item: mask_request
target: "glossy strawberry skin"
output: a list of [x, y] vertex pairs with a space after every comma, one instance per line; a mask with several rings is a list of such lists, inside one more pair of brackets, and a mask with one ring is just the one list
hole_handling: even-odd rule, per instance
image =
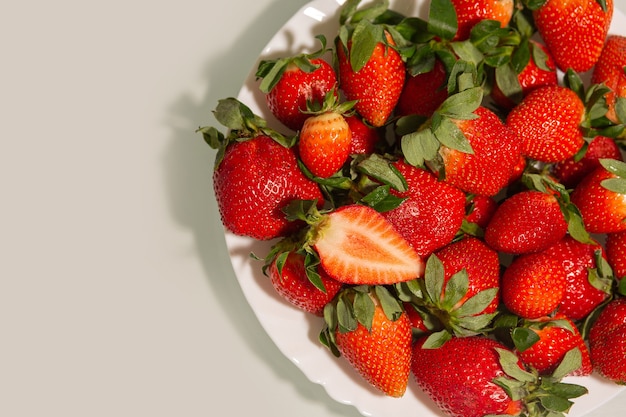
[[[477, 238], [469, 236], [452, 243], [437, 251], [435, 253], [442, 263], [444, 268], [444, 277], [446, 284], [452, 275], [464, 269], [467, 273], [469, 284], [466, 295], [457, 303], [460, 307], [466, 300], [484, 290], [492, 288], [499, 288], [500, 278], [500, 263], [497, 252], [488, 247], [486, 244]], [[494, 313], [498, 307], [499, 303], [499, 298], [497, 295], [494, 299], [480, 314], [490, 313]]]
[[337, 87], [337, 78], [334, 70], [331, 65], [321, 58], [311, 59], [311, 64], [320, 66], [312, 72], [305, 72], [293, 64], [288, 67], [276, 85], [266, 95], [266, 103], [270, 111], [280, 122], [293, 131], [297, 131], [301, 129], [304, 122], [310, 115], [303, 111], [307, 111], [307, 101], [322, 103], [327, 93]]
[[259, 240], [267, 240], [293, 233], [302, 224], [288, 221], [281, 209], [294, 199], [318, 200], [322, 204], [324, 198], [317, 184], [304, 176], [298, 167], [296, 157], [292, 148], [286, 148], [267, 136], [259, 136], [242, 142], [235, 142], [227, 147], [223, 159], [213, 174], [213, 186], [222, 222], [227, 229], [236, 234], [252, 237]]
[[398, 319], [394, 321], [389, 320], [385, 315], [380, 305], [377, 304], [374, 313], [371, 331], [359, 323], [356, 330], [344, 333], [338, 330], [335, 332], [336, 344], [341, 354], [371, 385], [390, 397], [401, 397], [405, 393], [410, 375], [412, 332], [411, 323], [406, 313], [402, 313]]
[[457, 126], [461, 129], [471, 146], [474, 153], [470, 154], [444, 147], [439, 151], [442, 155], [445, 169], [445, 181], [468, 193], [492, 196], [496, 194], [508, 184], [514, 168], [519, 161], [521, 149], [519, 141], [513, 132], [498, 117], [495, 113], [485, 107], [480, 106], [475, 112], [478, 117], [474, 119], [456, 121]]
[[452, 0], [457, 16], [458, 29], [454, 39], [457, 40], [464, 40], [469, 38], [470, 32], [473, 27], [482, 20], [486, 19], [499, 21], [502, 28], [507, 26], [513, 14], [514, 1], [510, 0]]
[[418, 385], [439, 407], [449, 417], [480, 417], [490, 414], [498, 415], [503, 414], [518, 415], [522, 408], [521, 402], [512, 400], [501, 387], [492, 382], [494, 378], [504, 375], [495, 347], [507, 350], [505, 346], [494, 340], [480, 336], [471, 336], [467, 337], [455, 337], [445, 343], [440, 348], [428, 349], [422, 348], [426, 338], [421, 338], [414, 344], [411, 371]]
[[486, 228], [498, 206], [497, 201], [492, 196], [474, 195], [467, 204], [468, 211], [465, 217], [465, 220], [470, 223], [474, 223], [483, 229]]
[[351, 143], [349, 153], [350, 155], [361, 154], [368, 155], [374, 153], [377, 145], [382, 139], [382, 137], [378, 129], [368, 125], [364, 122], [360, 116], [356, 115], [345, 116], [345, 119], [351, 132]]
[[616, 193], [608, 190], [601, 185], [602, 180], [612, 178], [616, 178], [616, 176], [602, 167], [598, 167], [586, 176], [571, 193], [571, 202], [576, 205], [581, 214], [585, 228], [590, 233], [612, 233], [626, 230], [626, 222], [623, 221], [626, 216], [626, 196], [622, 194]]
[[337, 48], [339, 82], [340, 88], [348, 100], [358, 100], [354, 108], [372, 126], [379, 127], [385, 124], [395, 108], [403, 88], [405, 80], [406, 68], [401, 56], [393, 47], [394, 43], [392, 37], [387, 34], [387, 41], [390, 46], [386, 45], [381, 42], [377, 44], [369, 60], [360, 70], [354, 71], [350, 63], [349, 56], [350, 42], [347, 47], [348, 54], [343, 45], [338, 44]]
[[267, 273], [276, 291], [287, 301], [291, 304], [300, 309], [321, 317], [324, 306], [332, 300], [342, 287], [342, 284], [332, 279], [320, 268], [318, 270], [325, 292], [316, 287], [308, 278], [305, 271], [304, 256], [295, 252], [290, 252], [281, 270], [279, 270], [276, 257], [270, 264]]
[[430, 71], [415, 75], [408, 74], [401, 94], [398, 101], [396, 111], [399, 116], [416, 115], [426, 117], [430, 117], [434, 112], [445, 100], [448, 96], [447, 85], [447, 74], [444, 66], [440, 60], [435, 60], [434, 66]]
[[596, 168], [600, 166], [599, 159], [604, 158], [623, 160], [619, 147], [613, 139], [605, 136], [596, 136], [589, 144], [584, 156], [580, 159], [572, 157], [553, 165], [552, 174], [565, 186], [569, 188], [574, 188], [585, 176]]
[[511, 312], [523, 318], [534, 319], [550, 314], [559, 306], [565, 293], [566, 283], [566, 274], [562, 264], [556, 259], [546, 254], [540, 252], [522, 255], [514, 259], [504, 272], [502, 276], [501, 288], [502, 302]]
[[568, 235], [542, 252], [555, 258], [562, 264], [566, 274], [566, 287], [564, 295], [559, 307], [559, 312], [574, 320], [580, 320], [584, 318], [609, 297], [609, 293], [595, 287], [589, 281], [589, 269], [597, 268], [596, 251], [600, 251], [604, 257], [602, 246], [598, 244], [589, 244], [580, 242]]
[[[572, 376], [585, 376], [591, 374], [592, 367], [589, 350], [585, 342], [573, 321], [563, 314], [558, 313], [553, 317], [543, 317], [536, 320], [536, 322], [544, 323], [545, 327], [533, 330], [539, 336], [539, 340], [529, 348], [517, 354], [523, 362], [537, 370], [542, 375], [550, 375], [561, 362], [566, 353], [575, 348], [580, 350], [582, 357], [582, 362], [581, 366], [570, 374]], [[557, 319], [569, 323], [569, 328], [556, 324], [550, 325], [545, 323], [556, 322]]]
[[328, 178], [337, 172], [347, 160], [350, 154], [352, 137], [352, 133], [348, 124], [342, 114], [330, 111], [318, 115], [314, 115], [306, 119], [299, 135], [298, 144], [299, 155], [303, 163], [315, 177]]
[[552, 53], [559, 68], [564, 71], [570, 68], [577, 72], [584, 72], [592, 68], [600, 56], [613, 14], [613, 0], [606, 0], [607, 11], [603, 11], [597, 0], [573, 0], [564, 2], [559, 0], [549, 0], [533, 13], [535, 24], [542, 38]]
[[607, 260], [612, 268], [616, 278], [619, 280], [626, 276], [626, 231], [622, 232], [610, 233], [606, 235], [605, 247], [606, 251]]
[[626, 64], [626, 37], [619, 35], [608, 35], [604, 46], [599, 58], [594, 67], [591, 79], [591, 83], [603, 83], [612, 90], [605, 95], [606, 103], [608, 107], [607, 118], [615, 123], [619, 123], [615, 110], [615, 102], [617, 97], [626, 97], [626, 75], [623, 69]]
[[512, 195], [502, 202], [492, 217], [485, 231], [484, 240], [494, 249], [501, 252], [512, 254], [521, 254], [541, 251], [560, 240], [566, 234], [568, 227], [558, 202], [554, 195], [537, 191], [526, 190]]
[[463, 192], [443, 181], [439, 181], [435, 175], [424, 169], [412, 166], [401, 160], [394, 163], [395, 166], [407, 181], [409, 191], [403, 192], [391, 191], [394, 195], [406, 199], [397, 208], [381, 213], [407, 240], [420, 256], [425, 257], [437, 249], [450, 243], [460, 228], [463, 220], [465, 208], [465, 196]]
[[591, 360], [595, 371], [604, 377], [619, 384], [626, 384], [626, 361], [623, 360], [626, 356], [626, 298], [616, 298], [608, 304], [600, 314], [592, 326], [589, 335], [589, 344], [591, 356]]
[[513, 108], [507, 117], [506, 123], [516, 134], [521, 142], [521, 154], [537, 161], [548, 162], [558, 162], [573, 156], [579, 151], [584, 144], [583, 136], [580, 126], [585, 114], [584, 104], [573, 90], [558, 85], [537, 88], [524, 97], [520, 103]]

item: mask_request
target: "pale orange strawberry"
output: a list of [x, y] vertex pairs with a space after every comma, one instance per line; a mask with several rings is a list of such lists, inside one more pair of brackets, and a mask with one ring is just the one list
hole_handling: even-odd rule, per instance
[[348, 160], [351, 150], [352, 132], [343, 115], [336, 111], [331, 110], [320, 114], [312, 115], [306, 119], [299, 134], [298, 147], [300, 158], [309, 171], [315, 176], [323, 178], [329, 177], [336, 173], [344, 164]]

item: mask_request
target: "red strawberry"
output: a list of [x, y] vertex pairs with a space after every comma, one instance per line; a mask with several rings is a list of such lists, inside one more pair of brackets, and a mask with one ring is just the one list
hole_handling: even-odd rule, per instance
[[458, 29], [454, 40], [463, 40], [468, 39], [472, 28], [481, 21], [486, 19], [491, 20], [495, 20], [500, 22], [501, 27], [507, 26], [513, 14], [514, 4], [514, 0], [482, 0], [478, 1], [472, 0], [452, 0], [457, 15]]
[[[542, 86], [551, 85], [556, 85], [558, 82], [556, 69], [556, 65], [551, 54], [545, 46], [533, 40], [529, 40], [528, 43], [530, 47], [530, 58], [528, 62], [516, 76], [522, 90], [521, 97], [523, 97], [533, 90]], [[511, 109], [517, 104], [514, 98], [508, 97], [501, 90], [497, 83], [494, 83], [493, 89], [491, 93], [491, 97], [494, 102], [505, 109]], [[541, 58], [540, 62], [536, 61]]]
[[486, 242], [497, 251], [514, 254], [518, 254], [541, 251], [560, 240], [567, 232], [568, 226], [557, 198], [553, 194], [530, 190], [524, 190], [509, 197], [500, 204], [486, 228], [484, 237]]
[[[395, 48], [395, 42], [389, 33], [385, 32], [377, 42], [368, 60], [363, 63], [356, 63], [352, 61], [350, 50], [363, 48], [357, 40], [352, 39], [348, 41], [347, 45], [341, 42], [337, 42], [337, 54], [339, 66], [339, 81], [341, 89], [348, 100], [356, 100], [355, 109], [368, 123], [375, 127], [383, 126], [391, 115], [398, 101], [404, 85], [406, 69], [401, 56]], [[367, 40], [372, 40], [368, 36]]]
[[585, 110], [584, 103], [573, 90], [562, 86], [554, 85], [541, 87], [532, 91], [522, 99], [521, 103], [511, 110], [506, 120], [506, 124], [515, 132], [521, 142], [521, 151], [524, 156], [543, 162], [557, 162], [573, 156], [580, 150], [584, 143], [583, 135], [580, 126], [585, 116]]
[[626, 298], [617, 298], [609, 303], [600, 314], [590, 330], [589, 337], [589, 344], [592, 363], [595, 371], [604, 377], [619, 384], [626, 384], [626, 362], [624, 359], [626, 356]]
[[[610, 171], [601, 166], [589, 173], [578, 185], [571, 194], [571, 202], [576, 205], [582, 217], [585, 227], [589, 233], [612, 233], [626, 230], [626, 195], [620, 192], [620, 186], [615, 192], [606, 188], [606, 180], [621, 182], [626, 178], [626, 170], [614, 170]], [[610, 166], [619, 167], [623, 162], [611, 160], [600, 160], [607, 161]]]
[[527, 321], [523, 327], [514, 328], [512, 338], [518, 351], [518, 355], [525, 364], [532, 367], [542, 375], [552, 374], [568, 352], [576, 347], [580, 350], [582, 358], [582, 364], [569, 375], [576, 376], [585, 376], [591, 374], [592, 368], [589, 350], [583, 338], [572, 320], [562, 313], [557, 313], [553, 317], [545, 316], [532, 321]]
[[325, 315], [328, 325], [322, 332], [322, 339], [336, 354], [344, 357], [369, 384], [386, 395], [392, 397], [402, 397], [406, 391], [410, 374], [412, 332], [411, 323], [407, 315], [398, 303], [393, 303], [392, 307], [394, 311], [391, 317], [386, 316], [389, 306], [382, 307], [381, 292], [387, 292], [381, 287], [364, 289], [349, 289], [342, 292], [332, 309], [328, 307]]
[[404, 237], [417, 252], [420, 256], [424, 257], [451, 242], [461, 226], [463, 220], [465, 208], [465, 196], [463, 192], [443, 181], [439, 181], [435, 175], [424, 169], [415, 167], [399, 159], [394, 165], [406, 180], [408, 187], [406, 192], [398, 192], [392, 189], [392, 193], [401, 198], [406, 198], [399, 206], [382, 214]]
[[332, 279], [320, 268], [317, 270], [322, 288], [318, 288], [308, 276], [305, 264], [305, 256], [296, 252], [287, 252], [285, 258], [278, 256], [274, 257], [267, 269], [267, 273], [275, 290], [287, 301], [298, 308], [310, 313], [317, 315], [321, 315], [325, 305], [331, 301], [341, 288], [342, 284]]
[[426, 337], [419, 338], [413, 348], [411, 370], [418, 385], [437, 405], [449, 417], [481, 417], [487, 415], [519, 415], [523, 409], [522, 400], [513, 400], [502, 387], [494, 382], [495, 379], [507, 376], [499, 360], [497, 349], [508, 350], [505, 346], [495, 340], [480, 336], [454, 337], [438, 348], [425, 348]]
[[321, 265], [330, 277], [343, 283], [375, 285], [391, 284], [416, 278], [423, 274], [424, 264], [422, 259], [409, 244], [380, 213], [367, 206], [355, 204], [342, 206], [328, 214], [311, 213], [309, 208], [309, 221], [311, 225], [309, 245], [317, 252]]
[[540, 252], [522, 255], [514, 259], [504, 272], [502, 278], [501, 286], [502, 302], [511, 312], [523, 318], [534, 319], [550, 314], [558, 307], [564, 297], [567, 281], [565, 270], [559, 260], [545, 253]]
[[468, 211], [465, 217], [465, 221], [468, 223], [473, 223], [482, 229], [486, 228], [497, 208], [498, 204], [493, 196], [475, 195], [469, 199], [467, 206]]
[[598, 243], [592, 244], [583, 243], [576, 240], [569, 235], [565, 237], [544, 251], [544, 253], [555, 258], [562, 264], [566, 274], [566, 287], [564, 295], [559, 307], [559, 312], [574, 320], [580, 320], [584, 318], [590, 313], [608, 297], [611, 289], [611, 279], [605, 275], [601, 265], [598, 265], [599, 259], [604, 256], [602, 247]]
[[613, 0], [606, 0], [606, 10], [598, 0], [573, 0], [565, 2], [558, 0], [548, 0], [533, 13], [534, 21], [538, 31], [548, 48], [553, 54], [558, 67], [565, 72], [569, 68], [577, 72], [584, 72], [592, 68], [600, 56], [613, 14]]
[[341, 112], [336, 110], [328, 110], [311, 116], [305, 120], [304, 124], [299, 134], [298, 143], [299, 156], [306, 167], [315, 177], [327, 178], [339, 171], [349, 157], [351, 149], [352, 133], [349, 126]]
[[290, 222], [282, 211], [291, 201], [304, 199], [317, 201], [319, 205], [323, 204], [324, 198], [318, 185], [304, 176], [298, 166], [296, 155], [285, 137], [270, 129], [264, 127], [264, 123], [256, 116], [242, 103], [235, 99], [221, 99], [214, 113], [219, 122], [231, 130], [227, 137], [213, 127], [203, 127], [199, 129], [209, 146], [218, 149], [213, 176], [213, 186], [222, 222], [227, 229], [236, 234], [263, 240], [289, 235], [302, 226], [302, 222]]
[[434, 112], [445, 100], [448, 96], [447, 83], [447, 73], [445, 67], [439, 59], [435, 59], [434, 67], [429, 71], [414, 75], [407, 74], [406, 80], [396, 108], [397, 114], [401, 116], [416, 115], [430, 117]]
[[618, 35], [608, 35], [604, 46], [599, 58], [594, 67], [591, 79], [591, 83], [604, 83], [611, 91], [605, 95], [608, 110], [606, 117], [615, 123], [619, 123], [615, 110], [615, 103], [617, 98], [622, 98], [626, 97], [626, 75], [624, 68], [626, 65], [626, 37]]
[[456, 187], [468, 193], [492, 196], [496, 194], [507, 185], [512, 175], [513, 170], [519, 161], [520, 155], [520, 145], [516, 136], [498, 117], [495, 113], [485, 107], [480, 106], [474, 112], [477, 117], [465, 120], [456, 120], [455, 123], [464, 135], [472, 149], [471, 154], [444, 146], [440, 150], [445, 170], [445, 180]]
[[575, 156], [554, 164], [552, 172], [559, 180], [563, 185], [569, 188], [574, 188], [582, 179], [587, 174], [600, 165], [599, 160], [605, 158], [622, 160], [623, 158], [619, 148], [615, 141], [611, 138], [604, 136], [596, 136], [589, 144], [587, 149], [581, 159]]
[[350, 116], [346, 116], [345, 119], [351, 131], [352, 137], [350, 149], [349, 153], [352, 155], [359, 154], [363, 154], [368, 155], [374, 153], [377, 145], [382, 139], [380, 132], [375, 128], [366, 124], [359, 115], [352, 115]]
[[626, 231], [621, 232], [611, 233], [606, 235], [605, 247], [607, 260], [610, 266], [611, 266], [616, 278], [619, 280], [626, 276]]

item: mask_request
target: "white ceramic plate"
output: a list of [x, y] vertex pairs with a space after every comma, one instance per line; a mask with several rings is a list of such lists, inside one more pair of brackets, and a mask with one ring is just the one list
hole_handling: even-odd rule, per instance
[[[323, 320], [301, 312], [284, 302], [275, 292], [266, 276], [261, 273], [261, 263], [250, 258], [251, 252], [264, 257], [271, 244], [260, 242], [226, 233], [226, 240], [234, 270], [246, 298], [264, 329], [283, 354], [297, 365], [312, 382], [323, 385], [330, 396], [337, 402], [354, 405], [364, 416], [385, 417], [408, 415], [427, 417], [436, 417], [442, 415], [432, 401], [420, 391], [412, 379], [404, 397], [398, 399], [384, 396], [367, 385], [343, 359], [334, 357], [317, 340]], [[263, 50], [259, 59], [275, 58], [318, 49], [320, 44], [314, 37], [324, 33], [329, 41], [334, 38], [338, 25], [338, 11], [345, 0], [314, 0], [300, 9], [275, 35]], [[573, 417], [582, 416], [603, 404], [619, 393], [623, 388], [595, 376], [576, 378], [571, 381], [584, 385], [589, 389], [589, 394], [577, 399], [569, 415]], [[265, 108], [263, 95], [259, 91], [254, 75], [256, 66], [251, 69], [249, 77], [237, 97], [256, 113], [266, 118], [270, 124], [277, 123]], [[426, 17], [429, 3], [425, 0], [391, 0], [391, 8], [407, 15]], [[626, 17], [616, 9], [611, 28], [612, 33], [626, 33]]]

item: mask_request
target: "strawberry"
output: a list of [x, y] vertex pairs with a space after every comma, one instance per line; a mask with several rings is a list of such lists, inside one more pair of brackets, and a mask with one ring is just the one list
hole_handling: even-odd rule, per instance
[[454, 40], [465, 40], [469, 38], [470, 32], [475, 25], [483, 20], [494, 20], [499, 22], [502, 28], [507, 26], [513, 14], [514, 4], [514, 0], [482, 0], [478, 1], [466, 0], [451, 0], [456, 12], [458, 27]]
[[571, 201], [579, 210], [588, 233], [612, 233], [626, 230], [626, 194], [626, 189], [623, 184], [626, 173], [626, 164], [620, 161], [608, 159], [600, 159], [602, 166], [595, 169], [585, 177], [571, 193]]
[[626, 275], [626, 231], [621, 232], [611, 233], [606, 234], [605, 247], [607, 260], [613, 271], [616, 278], [621, 281]]
[[375, 128], [366, 124], [359, 115], [354, 114], [345, 117], [345, 119], [351, 132], [351, 144], [349, 152], [350, 155], [360, 154], [367, 155], [374, 153], [377, 145], [382, 139], [380, 132]]
[[352, 132], [344, 116], [344, 112], [348, 110], [354, 103], [338, 104], [334, 93], [330, 92], [327, 97], [321, 110], [312, 114], [305, 120], [298, 137], [298, 148], [300, 159], [313, 176], [327, 178], [338, 172], [350, 156], [352, 137]]
[[577, 72], [585, 72], [592, 68], [597, 61], [602, 51], [613, 13], [613, 0], [600, 1], [596, 0], [573, 0], [565, 2], [558, 0], [548, 0], [533, 12], [534, 21], [538, 31], [548, 48], [552, 53], [559, 68], [563, 71], [571, 69]]
[[382, 214], [404, 237], [421, 257], [425, 257], [433, 251], [450, 243], [462, 225], [465, 208], [465, 196], [463, 192], [447, 183], [439, 180], [430, 171], [410, 165], [401, 159], [393, 164], [405, 178], [407, 185], [407, 190], [403, 192], [392, 190], [392, 194], [405, 199], [400, 205]]
[[599, 160], [605, 158], [623, 160], [622, 155], [618, 146], [614, 139], [604, 136], [596, 136], [589, 143], [582, 157], [576, 155], [553, 165], [552, 170], [553, 175], [565, 186], [569, 188], [574, 188], [582, 179], [587, 174], [600, 165]]
[[410, 374], [412, 333], [411, 322], [399, 303], [393, 299], [384, 287], [357, 287], [344, 290], [338, 295], [336, 302], [328, 305], [324, 314], [327, 324], [320, 337], [335, 355], [344, 357], [367, 382], [379, 391], [390, 397], [402, 397], [406, 391]]
[[269, 277], [274, 288], [286, 301], [300, 309], [316, 315], [321, 315], [325, 305], [330, 302], [342, 287], [342, 284], [332, 279], [320, 268], [315, 268], [315, 273], [319, 282], [314, 283], [313, 279], [309, 278], [310, 272], [305, 264], [305, 256], [297, 252], [285, 252], [283, 256], [277, 256], [273, 258], [266, 270]]
[[539, 87], [527, 94], [517, 106], [512, 109], [506, 119], [506, 123], [515, 133], [521, 142], [521, 153], [525, 156], [541, 162], [557, 162], [573, 156], [579, 151], [584, 144], [583, 134], [580, 126], [585, 117], [585, 106], [583, 102], [574, 91], [564, 86], [554, 85]]
[[532, 190], [525, 190], [510, 196], [501, 203], [493, 215], [485, 230], [484, 240], [494, 249], [498, 251], [513, 254], [520, 254], [541, 251], [563, 238], [568, 230], [568, 226], [556, 196], [550, 193]]
[[476, 195], [472, 195], [468, 200], [466, 207], [467, 211], [464, 221], [471, 224], [475, 224], [482, 229], [486, 228], [498, 206], [496, 199], [492, 196]]
[[286, 210], [290, 219], [300, 219], [306, 221], [309, 225], [303, 244], [305, 248], [316, 252], [321, 266], [330, 277], [340, 282], [349, 284], [380, 285], [392, 284], [417, 278], [423, 274], [424, 263], [422, 259], [396, 229], [379, 212], [368, 206], [357, 204], [349, 204], [327, 212], [319, 212], [311, 202], [295, 202]]
[[626, 298], [616, 298], [608, 304], [602, 311], [592, 326], [589, 333], [589, 346], [594, 370], [604, 377], [619, 384], [626, 384], [626, 361], [623, 360], [626, 356]]
[[306, 112], [308, 107], [323, 102], [327, 94], [337, 88], [337, 79], [336, 74], [332, 66], [321, 57], [327, 52], [325, 36], [319, 36], [318, 40], [323, 44], [320, 49], [310, 54], [300, 54], [289, 57], [270, 60], [262, 60], [257, 68], [256, 77], [262, 80], [258, 88], [265, 94], [266, 104], [271, 113], [285, 126], [294, 131], [298, 131], [309, 116]]
[[534, 319], [547, 315], [554, 311], [561, 303], [565, 293], [567, 281], [565, 270], [559, 260], [545, 253], [539, 252], [517, 256], [506, 269], [502, 275], [501, 290], [503, 304], [513, 313], [523, 318]]
[[419, 73], [414, 75], [408, 74], [401, 94], [397, 104], [396, 111], [399, 116], [417, 115], [425, 117], [430, 117], [434, 112], [445, 100], [448, 96], [447, 83], [448, 74], [441, 60], [435, 58], [433, 68], [428, 71]]
[[520, 359], [528, 366], [532, 367], [541, 375], [552, 374], [569, 351], [576, 348], [580, 350], [582, 358], [580, 367], [572, 371], [571, 376], [585, 376], [591, 374], [592, 368], [589, 350], [583, 338], [572, 320], [562, 313], [557, 313], [552, 317], [546, 316], [526, 321], [523, 326], [515, 328], [512, 332], [512, 339], [515, 345]]
[[[556, 68], [553, 57], [546, 47], [538, 42], [530, 39], [528, 43], [530, 57], [527, 62], [516, 75], [521, 91], [521, 99], [530, 92], [539, 87], [549, 85], [556, 85], [558, 82]], [[516, 97], [508, 97], [499, 86], [496, 79], [491, 92], [491, 97], [495, 103], [506, 110], [510, 110], [517, 104]]]
[[370, 124], [375, 127], [383, 126], [391, 115], [401, 95], [405, 80], [406, 65], [396, 47], [396, 42], [389, 31], [382, 25], [364, 20], [352, 21], [354, 14], [347, 16], [343, 16], [343, 22], [336, 44], [336, 53], [338, 61], [338, 74], [340, 88], [348, 100], [356, 100], [355, 110]]
[[302, 222], [290, 222], [281, 210], [293, 200], [308, 199], [317, 201], [320, 205], [325, 201], [318, 185], [303, 175], [298, 166], [296, 155], [293, 148], [288, 147], [286, 139], [274, 131], [260, 126], [264, 124], [259, 119], [251, 116], [252, 112], [243, 104], [234, 99], [220, 100], [215, 112], [217, 119], [232, 131], [226, 137], [213, 127], [205, 127], [199, 129], [210, 146], [218, 149], [213, 177], [214, 190], [223, 225], [233, 233], [261, 240], [266, 240], [289, 235], [302, 226]]
[[584, 318], [603, 302], [607, 299], [611, 290], [612, 275], [604, 257], [604, 252], [599, 243], [583, 243], [576, 240], [568, 235], [542, 252], [560, 261], [566, 273], [566, 287], [564, 296], [559, 306], [559, 312], [574, 320], [580, 320]]
[[474, 112], [477, 118], [455, 121], [458, 127], [465, 137], [471, 147], [472, 152], [465, 152], [445, 146], [440, 149], [443, 161], [446, 181], [467, 193], [479, 194], [487, 196], [493, 196], [509, 183], [514, 168], [519, 161], [520, 153], [519, 141], [513, 132], [490, 110], [481, 106]]
[[615, 104], [617, 99], [626, 97], [626, 74], [623, 69], [626, 65], [626, 37], [619, 35], [608, 35], [600, 56], [593, 69], [591, 80], [592, 83], [604, 83], [611, 91], [606, 93], [605, 97], [608, 110], [606, 117], [614, 123], [619, 123], [620, 121], [616, 112]]

